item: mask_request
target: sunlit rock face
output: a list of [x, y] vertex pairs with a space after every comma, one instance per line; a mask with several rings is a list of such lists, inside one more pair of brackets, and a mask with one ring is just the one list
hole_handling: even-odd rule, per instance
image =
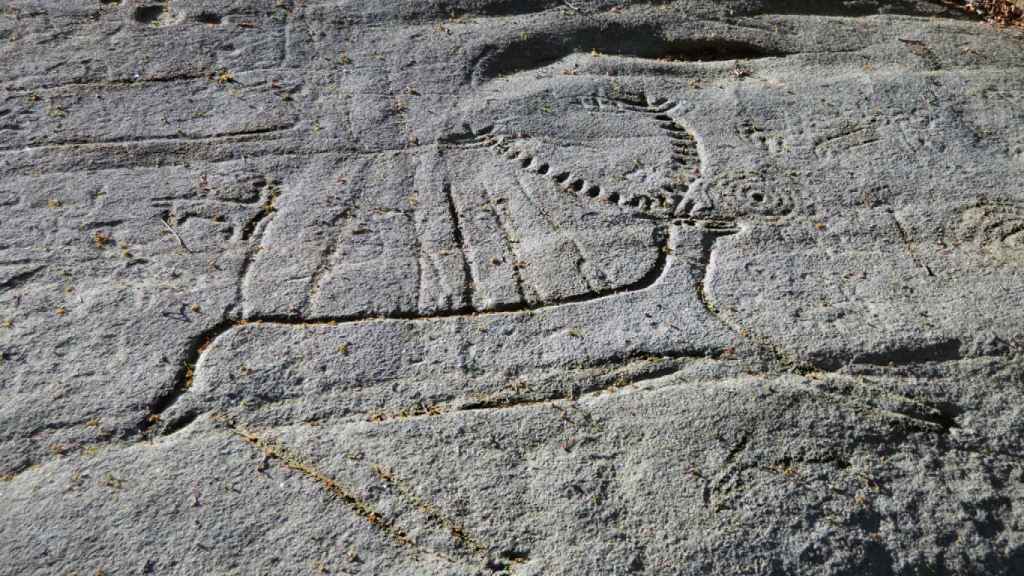
[[0, 505], [0, 573], [25, 574], [1016, 574], [1021, 565], [1021, 406], [1024, 401], [1024, 105], [1020, 30], [992, 27], [938, 2], [508, 0], [211, 1], [127, 2], [16, 2], [0, 9]]

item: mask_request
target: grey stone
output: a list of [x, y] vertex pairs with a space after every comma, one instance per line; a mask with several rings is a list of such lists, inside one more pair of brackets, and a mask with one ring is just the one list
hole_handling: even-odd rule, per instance
[[1024, 393], [1024, 77], [1020, 63], [1024, 33], [972, 20], [940, 2], [859, 0], [851, 2], [547, 0], [160, 2], [15, 0], [0, 8], [0, 551], [2, 574], [974, 574], [1016, 574], [1024, 569], [1022, 418]]

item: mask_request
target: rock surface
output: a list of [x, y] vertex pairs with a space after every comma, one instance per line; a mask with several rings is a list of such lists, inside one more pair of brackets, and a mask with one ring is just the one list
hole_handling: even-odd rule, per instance
[[1024, 31], [987, 26], [937, 1], [271, 0], [224, 1], [10, 0], [0, 12], [0, 574], [1020, 574], [1024, 566], [1024, 93]]

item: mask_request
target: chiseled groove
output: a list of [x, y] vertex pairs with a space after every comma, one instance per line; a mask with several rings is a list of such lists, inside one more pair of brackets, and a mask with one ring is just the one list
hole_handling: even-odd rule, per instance
[[947, 434], [952, 430], [960, 427], [956, 419], [956, 415], [933, 404], [892, 392], [863, 380], [832, 372], [824, 373], [809, 372], [807, 381], [809, 387], [818, 393], [856, 403], [877, 412], [898, 416], [923, 425], [927, 430]]
[[452, 219], [453, 238], [459, 250], [462, 262], [463, 280], [462, 305], [457, 309], [463, 312], [473, 310], [473, 296], [475, 280], [473, 275], [461, 222], [460, 214], [454, 200], [450, 183], [445, 183], [443, 189], [446, 199], [447, 207]]
[[379, 465], [375, 464], [370, 467], [372, 472], [384, 483], [394, 488], [403, 498], [412, 503], [429, 518], [449, 534], [453, 542], [460, 548], [486, 562], [489, 560], [488, 551], [489, 547], [483, 544], [480, 539], [469, 533], [463, 525], [454, 520], [446, 514], [435, 504], [419, 496], [405, 481], [401, 479], [391, 470]]
[[[427, 406], [422, 404], [386, 413], [371, 412], [364, 420], [377, 423], [403, 419], [438, 416], [447, 414], [478, 411], [505, 410], [599, 397], [611, 391], [669, 377], [683, 370], [689, 362], [700, 360], [722, 361], [724, 354], [699, 351], [681, 351], [652, 354], [637, 353], [622, 357], [605, 359], [596, 364], [575, 368], [581, 371], [593, 371], [607, 368], [606, 372], [589, 375], [592, 379], [599, 382], [577, 394], [574, 387], [571, 391], [559, 390], [532, 396], [522, 395], [512, 396], [495, 393], [488, 396], [469, 399], [459, 399]], [[633, 373], [627, 372], [642, 363], [646, 364]]]
[[235, 313], [244, 318], [244, 282], [252, 265], [266, 229], [276, 210], [278, 188], [274, 182], [269, 180], [264, 190], [259, 212], [246, 226], [247, 231], [243, 230], [243, 236], [248, 235], [248, 243], [241, 267], [233, 301], [221, 321], [197, 335], [186, 346], [184, 356], [172, 382], [172, 386], [153, 400], [150, 404], [147, 415], [137, 426], [138, 431], [145, 436], [151, 435], [156, 425], [161, 423], [160, 434], [168, 435], [191, 424], [198, 415], [198, 412], [190, 411], [169, 422], [162, 422], [162, 417], [191, 388], [195, 369], [205, 351], [215, 339], [242, 321], [231, 318]]
[[292, 123], [285, 125], [274, 127], [251, 129], [219, 133], [206, 136], [184, 137], [177, 134], [164, 136], [157, 135], [135, 138], [104, 140], [87, 140], [83, 139], [52, 143], [21, 146], [0, 147], [0, 153], [20, 153], [52, 150], [90, 148], [106, 146], [116, 147], [130, 145], [143, 145], [155, 143], [218, 143], [233, 142], [239, 140], [243, 141], [248, 138], [288, 132], [293, 130], [297, 124]]
[[[557, 391], [551, 394], [535, 397], [521, 397], [493, 396], [461, 403], [455, 408], [454, 412], [461, 412], [487, 410], [503, 410], [547, 404], [568, 400], [572, 401], [597, 397], [622, 387], [636, 385], [672, 376], [685, 368], [685, 360], [694, 360], [706, 358], [717, 359], [717, 356], [702, 354], [667, 354], [651, 355], [637, 361], [661, 362], [664, 364], [651, 370], [632, 375], [622, 375], [617, 379], [610, 378], [616, 376], [614, 368], [597, 378], [609, 378], [609, 382], [590, 388], [577, 396], [574, 392]], [[617, 366], [619, 370], [628, 369], [632, 363]]]
[[259, 451], [268, 459], [276, 460], [288, 469], [298, 473], [317, 484], [324, 490], [351, 509], [355, 514], [395, 542], [419, 553], [425, 553], [445, 560], [451, 563], [455, 561], [432, 550], [428, 550], [418, 546], [408, 534], [392, 519], [386, 517], [369, 503], [358, 496], [354, 490], [345, 486], [332, 477], [314, 467], [296, 454], [289, 448], [278, 442], [271, 441], [253, 432], [247, 430], [227, 416], [217, 415], [212, 420], [221, 424], [230, 432]]
[[0, 289], [14, 289], [29, 281], [33, 277], [46, 268], [46, 266], [39, 266], [23, 271], [12, 276], [0, 283]]
[[[298, 308], [304, 317], [308, 311], [314, 304], [315, 299], [321, 292], [325, 276], [329, 272], [335, 256], [342, 242], [340, 231], [336, 231], [328, 239], [319, 256], [318, 263], [311, 276], [302, 303]], [[335, 230], [336, 225], [342, 220], [349, 217], [348, 211], [344, 210], [329, 221], [325, 227], [328, 231]]]
[[432, 557], [454, 565], [482, 563], [491, 569], [505, 570], [508, 566], [523, 562], [529, 558], [509, 558], [503, 552], [492, 558], [491, 548], [442, 511], [437, 505], [421, 497], [404, 481], [400, 479], [389, 469], [377, 464], [369, 464], [368, 468], [381, 482], [394, 490], [398, 496], [422, 512], [438, 527], [448, 533], [453, 545], [460, 550], [459, 557], [453, 557], [434, 549], [417, 543], [407, 531], [398, 525], [397, 518], [390, 518], [359, 496], [356, 490], [346, 486], [335, 478], [320, 470], [291, 448], [278, 441], [263, 436], [246, 428], [230, 417], [223, 414], [214, 414], [211, 420], [263, 454], [264, 458], [278, 462], [284, 467], [305, 477], [342, 503], [365, 522], [378, 530], [394, 542], [419, 554]]
[[162, 422], [162, 418], [191, 387], [194, 370], [200, 361], [203, 353], [219, 338], [236, 327], [253, 325], [302, 326], [328, 326], [385, 321], [428, 321], [447, 318], [470, 318], [497, 315], [526, 313], [543, 308], [552, 308], [603, 299], [627, 292], [639, 291], [652, 287], [662, 278], [670, 265], [667, 248], [669, 235], [665, 234], [657, 252], [658, 258], [647, 274], [635, 283], [598, 292], [562, 299], [554, 303], [512, 304], [483, 311], [460, 309], [424, 316], [414, 312], [396, 311], [386, 315], [369, 317], [363, 315], [331, 316], [304, 318], [286, 315], [262, 315], [241, 319], [227, 318], [193, 338], [187, 346], [184, 360], [175, 377], [173, 385], [163, 394], [157, 397], [151, 405], [147, 419], [139, 424], [139, 430], [144, 434], [150, 434], [156, 424], [160, 424], [160, 435], [169, 435], [188, 426], [199, 416], [198, 412], [190, 411], [177, 417], [172, 421]]

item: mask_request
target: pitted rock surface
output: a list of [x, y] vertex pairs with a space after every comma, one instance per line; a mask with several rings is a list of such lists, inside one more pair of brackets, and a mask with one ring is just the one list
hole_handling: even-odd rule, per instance
[[925, 1], [641, 0], [171, 0], [14, 0], [0, 8], [0, 514], [0, 574], [1016, 574], [1024, 571], [1024, 189], [1024, 32], [976, 21], [946, 3]]

